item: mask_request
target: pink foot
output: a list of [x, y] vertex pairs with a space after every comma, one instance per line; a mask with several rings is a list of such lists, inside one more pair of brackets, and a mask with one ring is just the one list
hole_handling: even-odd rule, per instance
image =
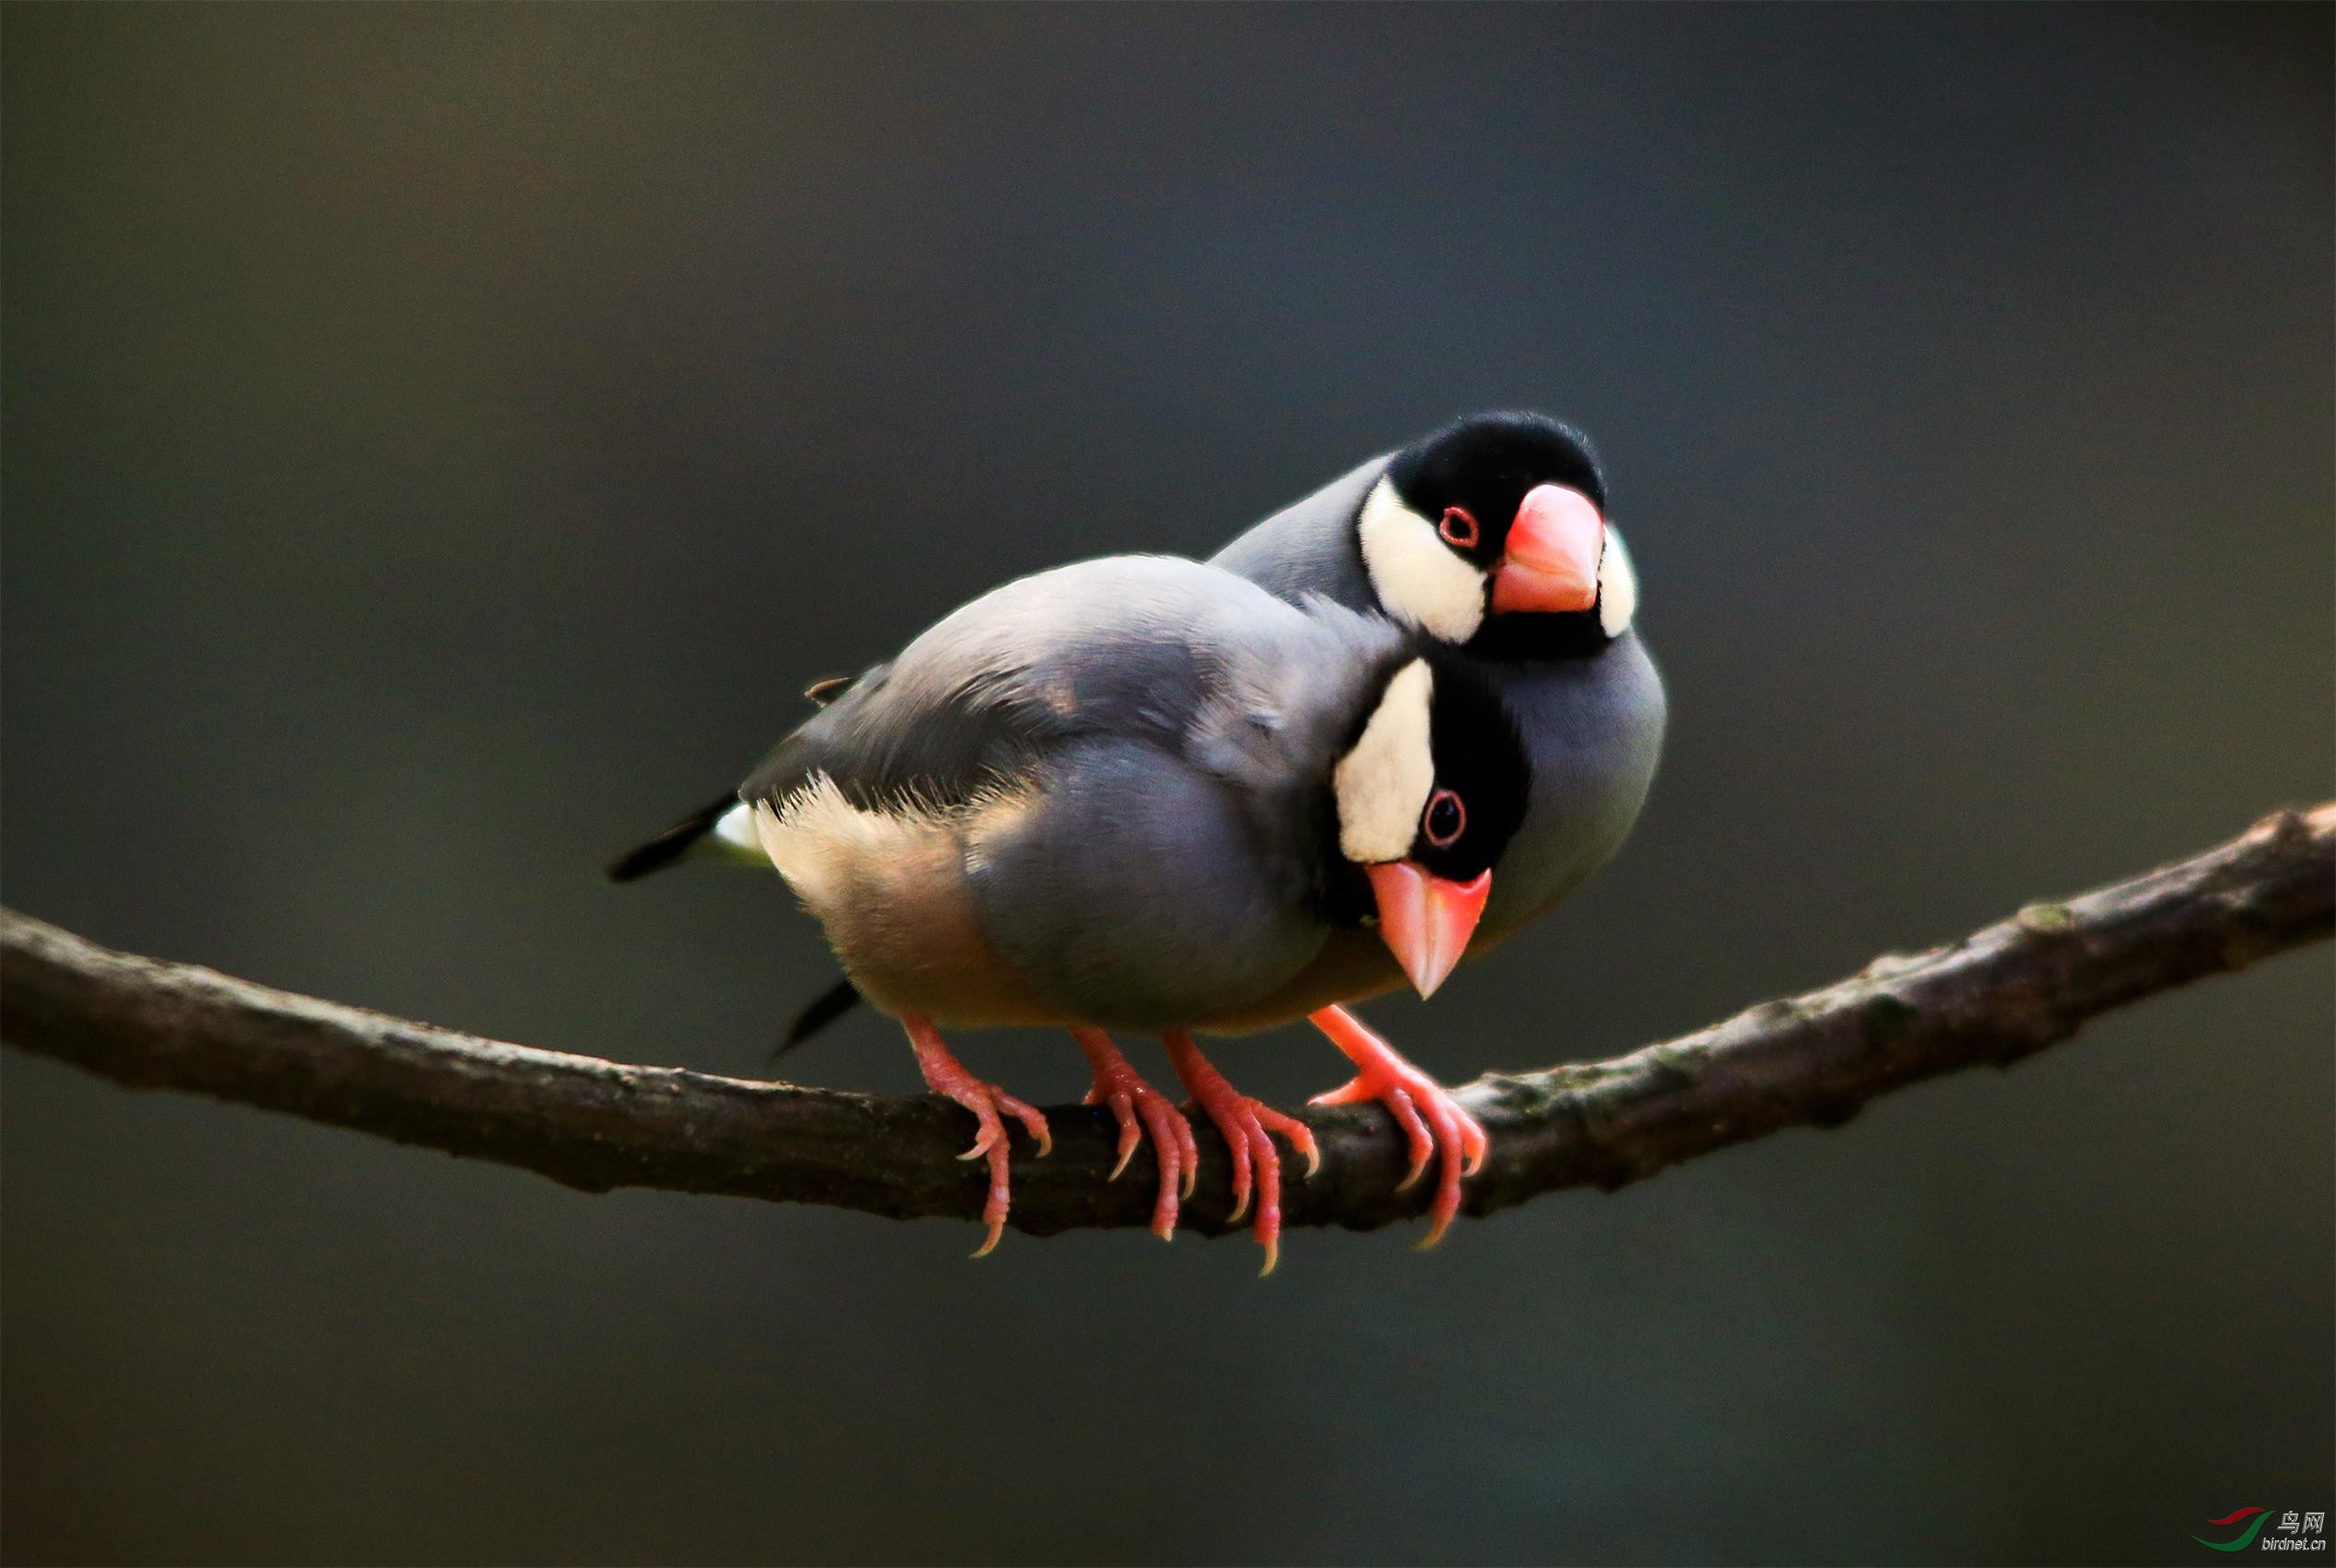
[[1358, 1075], [1344, 1086], [1312, 1098], [1310, 1104], [1331, 1106], [1373, 1101], [1382, 1102], [1409, 1138], [1412, 1164], [1398, 1191], [1419, 1180], [1431, 1156], [1440, 1151], [1442, 1158], [1438, 1192], [1429, 1211], [1430, 1229], [1419, 1246], [1431, 1247], [1442, 1239], [1460, 1209], [1461, 1179], [1481, 1170], [1489, 1143], [1482, 1126], [1450, 1093], [1414, 1066], [1343, 1007], [1332, 1006], [1309, 1014], [1309, 1021], [1359, 1067]]
[[1151, 1230], [1163, 1240], [1172, 1240], [1179, 1213], [1180, 1195], [1189, 1196], [1197, 1173], [1197, 1145], [1189, 1120], [1168, 1099], [1145, 1081], [1101, 1031], [1074, 1025], [1069, 1030], [1094, 1067], [1095, 1083], [1083, 1103], [1108, 1106], [1120, 1128], [1116, 1164], [1109, 1179], [1118, 1179], [1148, 1130], [1159, 1171], [1158, 1194]]
[[987, 1156], [992, 1182], [981, 1217], [989, 1229], [984, 1244], [971, 1256], [983, 1257], [996, 1246], [1010, 1209], [1008, 1137], [999, 1113], [1015, 1116], [1038, 1142], [1041, 1158], [1051, 1151], [1051, 1134], [1043, 1113], [973, 1075], [953, 1056], [926, 1016], [903, 1014], [901, 1021], [910, 1037], [927, 1085], [935, 1093], [957, 1102], [975, 1115], [979, 1130], [973, 1145], [958, 1158], [966, 1160]]
[[1225, 1138], [1231, 1155], [1233, 1206], [1228, 1221], [1237, 1222], [1249, 1208], [1253, 1169], [1258, 1206], [1252, 1228], [1266, 1255], [1261, 1275], [1270, 1274], [1277, 1264], [1281, 1218], [1280, 1158], [1268, 1131], [1279, 1132], [1308, 1159], [1308, 1176], [1319, 1171], [1321, 1157], [1312, 1132], [1305, 1125], [1237, 1092], [1201, 1054], [1189, 1033], [1180, 1030], [1162, 1036], [1177, 1074]]

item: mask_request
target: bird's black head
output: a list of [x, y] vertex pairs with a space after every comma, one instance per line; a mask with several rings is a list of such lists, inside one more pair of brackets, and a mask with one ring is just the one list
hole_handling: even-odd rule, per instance
[[1523, 819], [1532, 786], [1531, 762], [1512, 717], [1486, 676], [1449, 649], [1426, 641], [1388, 663], [1372, 685], [1332, 774], [1336, 846], [1328, 901], [1332, 918], [1349, 923], [1375, 922], [1423, 995], [1430, 993], [1458, 961], [1488, 895], [1493, 870]]
[[1423, 813], [1411, 855], [1433, 874], [1460, 882], [1491, 871], [1523, 821], [1532, 787], [1531, 763], [1515, 720], [1491, 683], [1464, 659], [1437, 645], [1424, 652], [1435, 678], [1430, 717], [1436, 787]]
[[1528, 491], [1541, 484], [1556, 484], [1581, 492], [1602, 514], [1607, 506], [1606, 483], [1587, 436], [1560, 421], [1537, 414], [1493, 412], [1465, 415], [1400, 451], [1391, 462], [1387, 474], [1406, 504], [1428, 517], [1440, 519], [1446, 508], [1461, 508], [1483, 523], [1481, 544], [1465, 553], [1487, 566], [1496, 565], [1517, 508]]
[[1480, 654], [1539, 658], [1593, 651], [1626, 629], [1635, 608], [1636, 585], [1626, 553], [1605, 521], [1607, 497], [1604, 478], [1586, 437], [1562, 423], [1536, 414], [1492, 413], [1466, 416], [1400, 451], [1364, 502], [1356, 521], [1358, 548], [1381, 605], [1393, 618]]

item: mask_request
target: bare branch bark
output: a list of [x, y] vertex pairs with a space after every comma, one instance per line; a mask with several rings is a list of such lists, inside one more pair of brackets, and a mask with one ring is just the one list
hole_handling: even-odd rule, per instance
[[[965, 1113], [937, 1098], [870, 1096], [627, 1064], [506, 1044], [264, 988], [200, 968], [114, 953], [16, 912], [0, 911], [0, 1037], [14, 1047], [73, 1063], [126, 1086], [184, 1089], [539, 1173], [581, 1190], [642, 1187], [835, 1205], [893, 1217], [975, 1217], [982, 1202], [984, 1173], [954, 1159], [970, 1136]], [[1836, 1126], [1880, 1094], [1979, 1063], [2005, 1066], [2068, 1037], [2095, 1014], [2328, 935], [2336, 928], [2336, 802], [2275, 815], [2203, 855], [2065, 902], [2037, 904], [1947, 947], [1877, 959], [1856, 977], [1612, 1060], [1482, 1079], [1461, 1092], [1492, 1134], [1491, 1160], [1467, 1189], [1467, 1211], [1480, 1216], [1569, 1186], [1617, 1188], [1701, 1153], [1799, 1125]], [[1101, 1110], [1055, 1108], [1056, 1153], [1036, 1161], [1017, 1138], [1013, 1223], [1033, 1235], [1148, 1222], [1153, 1182], [1140, 1168], [1110, 1184], [1111, 1121]], [[1286, 1188], [1285, 1223], [1372, 1227], [1422, 1211], [1432, 1182], [1400, 1194], [1402, 1140], [1376, 1107], [1309, 1113], [1326, 1156], [1321, 1176]], [[1221, 1230], [1228, 1187], [1225, 1150], [1202, 1118], [1202, 1184], [1185, 1223], [1204, 1233]]]

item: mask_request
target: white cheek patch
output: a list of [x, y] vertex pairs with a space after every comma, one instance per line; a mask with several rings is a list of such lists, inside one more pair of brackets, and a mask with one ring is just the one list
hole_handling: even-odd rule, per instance
[[1343, 855], [1351, 861], [1370, 865], [1401, 860], [1408, 853], [1435, 779], [1430, 736], [1431, 671], [1424, 661], [1414, 660], [1392, 677], [1354, 746], [1332, 772]]
[[1602, 628], [1609, 638], [1617, 638], [1629, 628], [1635, 616], [1638, 595], [1638, 579], [1619, 532], [1609, 525], [1605, 531], [1599, 577], [1600, 601], [1599, 612]]
[[1485, 573], [1443, 543], [1435, 524], [1403, 503], [1389, 479], [1381, 478], [1366, 498], [1357, 523], [1359, 545], [1367, 572], [1382, 608], [1395, 620], [1452, 643], [1464, 643], [1477, 632], [1485, 610]]

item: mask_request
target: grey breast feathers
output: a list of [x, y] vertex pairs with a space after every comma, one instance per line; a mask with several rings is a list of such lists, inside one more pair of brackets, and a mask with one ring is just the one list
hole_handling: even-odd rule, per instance
[[1480, 930], [1493, 941], [1530, 920], [1584, 881], [1615, 852], [1627, 836], [1649, 793], [1661, 751], [1668, 710], [1661, 676], [1635, 629], [1588, 658], [1489, 667], [1528, 743], [1534, 777], [1527, 818], [1503, 856]]

